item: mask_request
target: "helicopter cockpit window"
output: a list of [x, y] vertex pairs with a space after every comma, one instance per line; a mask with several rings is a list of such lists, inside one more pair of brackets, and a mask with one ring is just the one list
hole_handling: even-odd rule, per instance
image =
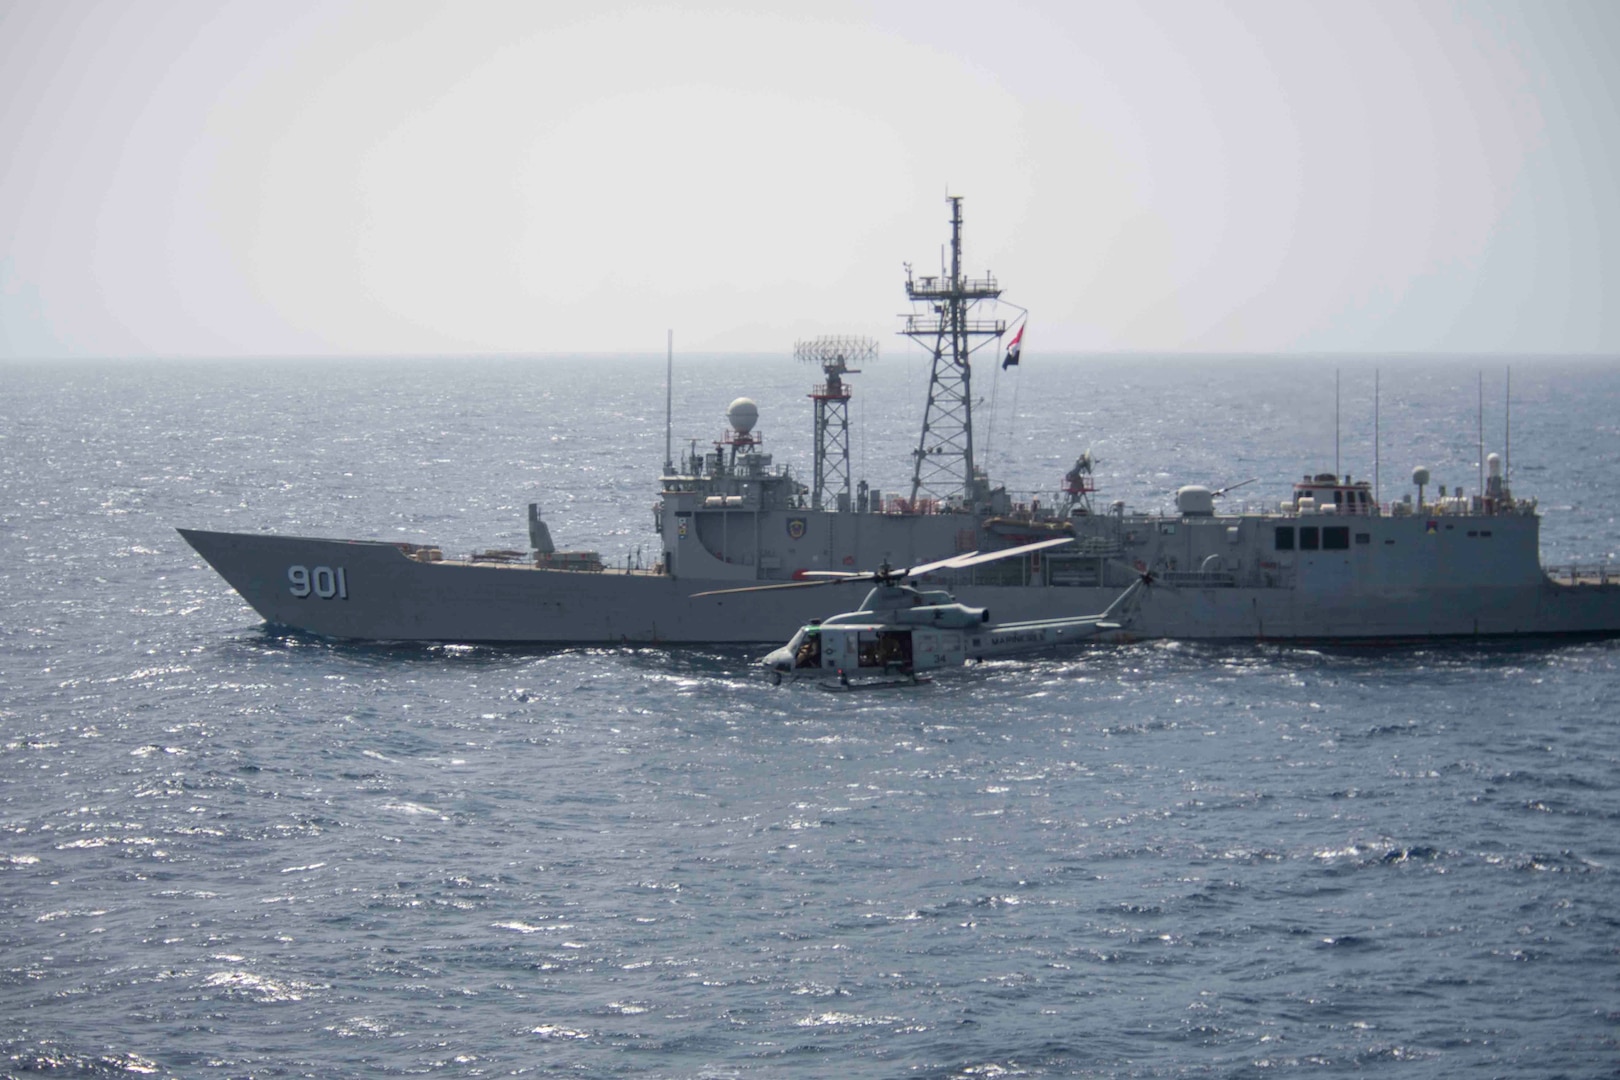
[[820, 668], [822, 651], [821, 634], [813, 628], [802, 629], [797, 637], [794, 654], [796, 668]]

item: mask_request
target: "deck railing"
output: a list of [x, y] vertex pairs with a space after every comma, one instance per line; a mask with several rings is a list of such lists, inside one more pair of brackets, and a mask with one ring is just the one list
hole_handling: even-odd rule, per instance
[[1620, 584], [1620, 574], [1607, 562], [1587, 565], [1573, 564], [1562, 566], [1544, 566], [1544, 571], [1550, 579], [1556, 583], [1570, 585], [1601, 585]]

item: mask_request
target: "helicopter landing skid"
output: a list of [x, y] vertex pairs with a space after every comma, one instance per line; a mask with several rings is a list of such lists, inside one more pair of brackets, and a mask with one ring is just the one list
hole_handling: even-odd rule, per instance
[[816, 684], [826, 692], [840, 693], [867, 690], [877, 690], [913, 687], [933, 682], [930, 676], [912, 676], [889, 678], [860, 682], [842, 680], [835, 682], [825, 682]]

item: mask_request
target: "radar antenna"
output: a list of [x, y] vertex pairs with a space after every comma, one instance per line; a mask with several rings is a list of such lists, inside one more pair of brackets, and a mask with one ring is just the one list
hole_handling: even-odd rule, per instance
[[949, 266], [938, 276], [914, 277], [908, 263], [906, 289], [914, 308], [901, 332], [932, 352], [932, 366], [925, 415], [915, 458], [910, 501], [915, 508], [921, 495], [950, 500], [960, 499], [965, 507], [974, 508], [988, 499], [988, 483], [974, 467], [970, 356], [986, 342], [974, 339], [999, 338], [1006, 330], [1005, 321], [970, 318], [979, 301], [999, 299], [1000, 289], [993, 275], [967, 280], [961, 275], [961, 196], [948, 196], [953, 215]]
[[851, 336], [824, 336], [796, 343], [794, 353], [796, 359], [802, 362], [820, 364], [825, 380], [813, 388], [815, 440], [814, 451], [814, 475], [811, 506], [816, 510], [825, 509], [828, 496], [834, 495], [839, 512], [849, 511], [851, 503], [851, 483], [848, 406], [852, 390], [844, 381], [845, 376], [860, 373], [860, 369], [848, 365], [855, 363], [870, 363], [878, 358], [878, 343], [873, 339]]

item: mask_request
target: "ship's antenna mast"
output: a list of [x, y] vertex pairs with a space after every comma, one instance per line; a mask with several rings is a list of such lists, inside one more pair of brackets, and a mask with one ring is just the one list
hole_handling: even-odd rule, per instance
[[1379, 369], [1375, 368], [1375, 389], [1374, 416], [1375, 428], [1374, 439], [1375, 461], [1374, 504], [1380, 503], [1381, 475], [1381, 446], [1379, 405], [1380, 407]]
[[672, 456], [672, 391], [673, 353], [673, 329], [668, 329], [666, 365], [666, 456], [664, 464], [664, 476], [673, 475], [674, 471]]
[[852, 497], [847, 407], [852, 390], [843, 380], [845, 376], [859, 373], [861, 369], [848, 367], [851, 362], [870, 363], [878, 358], [878, 343], [873, 339], [851, 336], [826, 336], [796, 343], [794, 357], [802, 362], [820, 364], [825, 381], [813, 388], [815, 438], [812, 509], [825, 510], [828, 494], [834, 495], [839, 512], [850, 510]]
[[974, 339], [999, 338], [1005, 331], [1004, 320], [973, 320], [969, 315], [979, 301], [997, 299], [1001, 292], [992, 274], [971, 281], [961, 276], [961, 196], [947, 196], [953, 213], [949, 268], [939, 276], [914, 278], [907, 264], [907, 294], [914, 307], [902, 332], [931, 351], [932, 363], [926, 410], [915, 458], [911, 500], [914, 507], [922, 494], [938, 499], [960, 498], [970, 508], [987, 496], [976, 477], [973, 444], [970, 356], [986, 342]]

